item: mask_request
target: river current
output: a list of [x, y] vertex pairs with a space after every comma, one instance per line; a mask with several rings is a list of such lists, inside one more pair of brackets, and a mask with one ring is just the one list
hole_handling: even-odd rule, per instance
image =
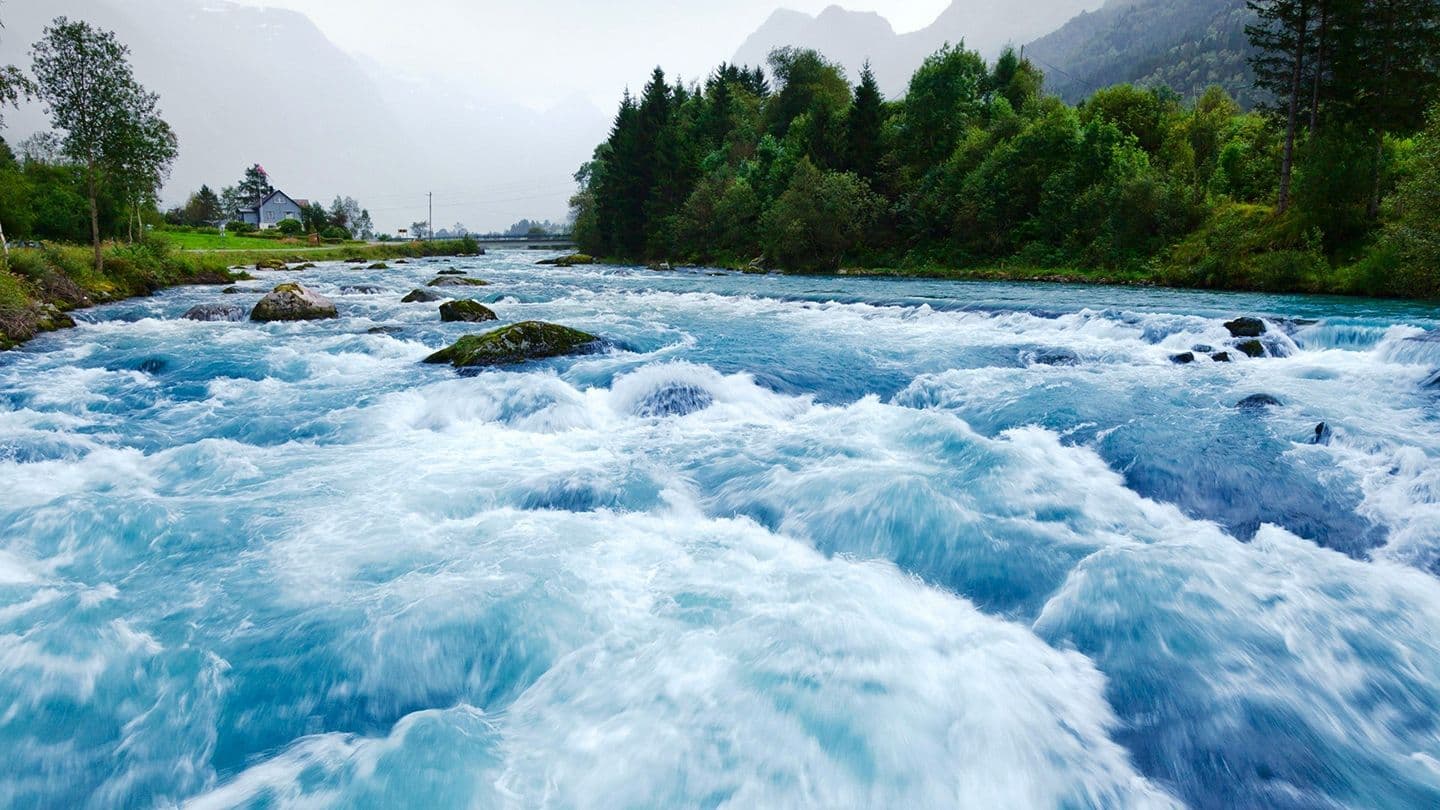
[[[254, 303], [260, 295], [190, 287], [79, 313], [82, 324], [0, 356], [0, 807], [511, 807], [1436, 808], [1440, 791], [1440, 390], [1423, 385], [1440, 366], [1435, 308], [1351, 300], [1038, 285], [536, 267], [538, 254], [515, 252], [370, 270], [336, 264], [241, 284], [256, 290], [297, 279], [338, 303], [340, 320], [280, 325], [182, 320], [198, 302]], [[449, 264], [492, 283], [452, 293], [485, 301], [504, 322], [544, 319], [603, 335], [604, 352], [467, 375], [419, 361], [477, 326], [440, 323], [435, 305], [399, 302]], [[1224, 322], [1241, 314], [1268, 319], [1265, 359], [1234, 352]], [[1197, 346], [1233, 352], [1235, 362], [1171, 362]], [[1257, 393], [1279, 405], [1236, 408]]]

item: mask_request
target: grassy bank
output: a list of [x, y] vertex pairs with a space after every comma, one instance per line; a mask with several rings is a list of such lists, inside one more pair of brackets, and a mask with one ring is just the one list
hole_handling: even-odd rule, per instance
[[54, 245], [39, 249], [12, 249], [7, 264], [0, 260], [0, 350], [12, 348], [40, 333], [74, 325], [66, 313], [89, 306], [151, 294], [166, 287], [189, 284], [224, 284], [244, 277], [243, 270], [263, 260], [279, 260], [293, 263], [361, 259], [369, 261], [474, 252], [475, 244], [462, 241], [371, 245], [355, 244], [297, 251], [294, 246], [278, 245], [269, 239], [266, 249], [190, 252], [177, 249], [171, 241], [153, 239], [131, 245], [112, 245], [105, 249], [105, 271], [95, 272], [90, 247]]

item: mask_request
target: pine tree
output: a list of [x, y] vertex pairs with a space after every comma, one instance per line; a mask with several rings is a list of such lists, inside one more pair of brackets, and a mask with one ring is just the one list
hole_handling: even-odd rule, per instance
[[1306, 59], [1311, 47], [1311, 32], [1315, 9], [1313, 0], [1248, 0], [1248, 6], [1257, 15], [1258, 23], [1247, 27], [1246, 32], [1256, 53], [1250, 61], [1256, 75], [1256, 85], [1272, 94], [1285, 121], [1285, 135], [1281, 161], [1279, 192], [1277, 207], [1281, 214], [1289, 210], [1299, 115], [1304, 91]]
[[882, 94], [867, 60], [861, 71], [860, 82], [855, 89], [854, 99], [848, 115], [846, 131], [846, 167], [863, 178], [870, 179], [876, 174], [882, 150], [880, 139], [884, 113]]

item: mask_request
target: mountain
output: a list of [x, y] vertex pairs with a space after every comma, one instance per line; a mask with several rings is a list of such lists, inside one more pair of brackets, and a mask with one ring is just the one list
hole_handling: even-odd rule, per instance
[[1052, 33], [1029, 44], [1025, 54], [1046, 72], [1046, 88], [1074, 103], [1097, 89], [1124, 81], [1150, 86], [1166, 85], [1190, 99], [1214, 83], [1225, 87], [1247, 108], [1257, 101], [1247, 60], [1251, 52], [1244, 28], [1255, 19], [1244, 0], [1111, 0], [1097, 12], [1081, 14]]
[[1019, 45], [1051, 31], [1079, 13], [1096, 7], [1101, 0], [956, 0], [930, 25], [916, 32], [897, 34], [884, 18], [869, 12], [852, 12], [833, 5], [814, 17], [790, 10], [778, 10], [741, 47], [733, 60], [740, 64], [763, 65], [771, 49], [790, 46], [813, 48], [847, 68], [853, 78], [868, 58], [886, 96], [894, 97], [903, 93], [911, 75], [926, 57], [947, 43], [963, 43], [991, 60], [1008, 45]]
[[[354, 196], [371, 209], [378, 226], [387, 229], [404, 227], [426, 214], [426, 191], [435, 190], [437, 226], [460, 220], [477, 229], [502, 228], [523, 216], [560, 218], [567, 209], [574, 168], [587, 159], [609, 124], [605, 115], [583, 100], [546, 113], [486, 101], [486, 91], [451, 77], [400, 78], [376, 64], [363, 62], [338, 48], [302, 13], [215, 0], [48, 0], [4, 5], [5, 49], [25, 53], [51, 19], [62, 14], [112, 30], [129, 47], [137, 79], [160, 95], [162, 112], [179, 137], [181, 151], [164, 196], [175, 204], [203, 182], [215, 187], [236, 182], [247, 165], [263, 163], [275, 184], [295, 196], [325, 202], [339, 193]], [[49, 126], [44, 112], [33, 104], [8, 117], [5, 138], [12, 142]]]

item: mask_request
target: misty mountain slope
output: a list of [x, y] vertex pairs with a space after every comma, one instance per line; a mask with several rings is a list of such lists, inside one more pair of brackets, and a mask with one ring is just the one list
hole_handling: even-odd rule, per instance
[[751, 65], [764, 64], [768, 53], [775, 48], [789, 46], [812, 48], [845, 67], [854, 78], [868, 58], [887, 97], [902, 95], [911, 75], [926, 57], [947, 43], [964, 43], [992, 60], [1008, 45], [1019, 45], [1051, 31], [1084, 10], [1098, 6], [1099, 0], [956, 0], [930, 25], [912, 33], [896, 34], [885, 19], [871, 12], [852, 12], [833, 5], [815, 17], [786, 9], [777, 12], [742, 44], [733, 61]]
[[[136, 75], [147, 87], [160, 94], [163, 113], [177, 133], [181, 148], [170, 187], [180, 194], [203, 183], [218, 184], [237, 180], [245, 166], [263, 162], [277, 183], [298, 196], [316, 196], [349, 190], [364, 175], [385, 171], [377, 156], [394, 154], [406, 146], [389, 111], [376, 103], [377, 91], [356, 61], [338, 49], [303, 15], [289, 11], [189, 0], [53, 0], [45, 3], [7, 4], [7, 26], [11, 42], [34, 42], [52, 17], [63, 14], [112, 30], [130, 47]], [[34, 107], [16, 117], [11, 135], [47, 127], [43, 113]]]
[[1110, 0], [1101, 10], [1076, 17], [1061, 28], [1027, 46], [1025, 54], [1045, 71], [1047, 89], [1074, 103], [1099, 88], [1127, 81], [1148, 86], [1165, 85], [1192, 99], [1213, 83], [1223, 86], [1248, 107], [1255, 102], [1251, 71], [1246, 61], [1250, 50], [1244, 27], [1254, 19], [1244, 0]]
[[[28, 49], [53, 17], [63, 14], [113, 31], [130, 47], [137, 79], [161, 96], [162, 113], [180, 138], [180, 154], [165, 192], [165, 202], [176, 203], [203, 182], [217, 187], [237, 181], [248, 164], [263, 163], [277, 186], [296, 196], [324, 202], [338, 194], [350, 194], [372, 209], [377, 225], [387, 230], [406, 226], [426, 214], [425, 191], [436, 191], [436, 224], [461, 221], [476, 229], [501, 228], [522, 217], [562, 219], [573, 187], [570, 176], [604, 134], [609, 122], [601, 112], [583, 101], [546, 113], [486, 102], [484, 88], [467, 84], [464, 77], [430, 77], [406, 82], [341, 50], [305, 15], [291, 11], [245, 6], [223, 0], [28, 0], [4, 4], [6, 60], [26, 64]], [[49, 125], [38, 104], [7, 117], [6, 140], [14, 142]]]

